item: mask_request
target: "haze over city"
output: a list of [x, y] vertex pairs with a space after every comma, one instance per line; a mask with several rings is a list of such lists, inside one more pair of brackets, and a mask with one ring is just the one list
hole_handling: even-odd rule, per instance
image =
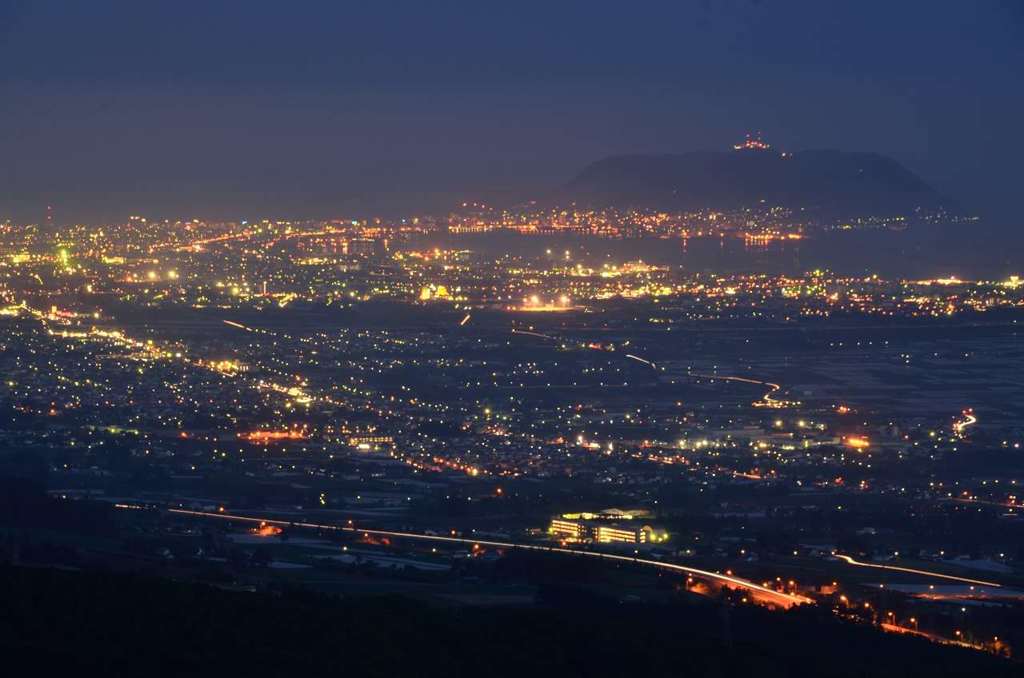
[[247, 3], [0, 2], [0, 651], [39, 674], [127, 675], [990, 676], [1019, 676], [1024, 648], [1024, 347], [1024, 232], [1018, 188], [1024, 143], [1024, 10], [1019, 2], [820, 3], [734, 0], [663, 3]]

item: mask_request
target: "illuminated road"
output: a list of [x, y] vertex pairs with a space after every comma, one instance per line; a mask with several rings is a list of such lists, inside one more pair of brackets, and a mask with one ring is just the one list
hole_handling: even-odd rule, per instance
[[861, 562], [856, 560], [851, 556], [840, 554], [834, 554], [835, 557], [853, 566], [902, 572], [955, 581], [962, 583], [1001, 588], [1001, 584], [993, 582], [961, 577], [923, 570], [903, 567]]
[[[639, 564], [696, 576], [732, 586], [769, 599], [774, 603], [786, 608], [801, 604], [812, 603], [811, 599], [803, 596], [777, 591], [737, 577], [660, 561], [615, 554], [529, 544], [523, 544], [454, 537], [352, 527], [241, 516], [230, 514], [169, 508], [168, 512], [181, 515], [268, 524], [283, 527], [296, 527], [321, 530], [328, 530], [387, 537], [414, 539], [418, 540], [506, 548], [593, 557], [610, 560]], [[116, 505], [121, 508], [133, 508], [128, 505]]]
[[882, 622], [878, 626], [886, 632], [910, 635], [921, 637], [933, 642], [945, 645], [951, 645], [968, 648], [974, 650], [981, 650], [985, 649], [983, 644], [974, 644], [944, 637], [937, 634], [925, 632], [903, 626], [897, 624]]
[[953, 497], [943, 497], [941, 501], [962, 503], [965, 504], [976, 504], [1003, 508], [1016, 509], [1024, 508], [1024, 503], [1019, 503], [1012, 501], [1007, 501], [1003, 502], [973, 498]]
[[631, 354], [625, 354], [625, 357], [639, 362], [647, 365], [653, 369], [656, 369], [656, 364], [651, 361], [635, 355]]
[[[687, 377], [751, 384], [764, 387], [768, 389], [761, 399], [752, 403], [755, 407], [763, 407], [778, 408], [801, 404], [799, 403], [776, 399], [772, 396], [782, 388], [780, 384], [739, 376], [726, 376], [714, 374], [706, 374], [687, 372]], [[559, 341], [556, 337], [530, 331], [511, 329], [512, 334], [527, 335], [554, 341]], [[639, 362], [657, 370], [657, 365], [652, 361], [634, 354], [625, 354], [625, 358]]]
[[512, 329], [510, 333], [515, 334], [531, 336], [553, 341], [559, 341], [556, 337], [536, 332], [516, 329]]
[[743, 377], [735, 376], [725, 376], [713, 374], [703, 374], [688, 372], [687, 376], [691, 377], [745, 383], [768, 387], [768, 392], [763, 396], [761, 400], [754, 403], [756, 406], [759, 402], [769, 406], [776, 406], [784, 404], [784, 401], [778, 401], [772, 398], [773, 394], [781, 389], [781, 385], [775, 383]]

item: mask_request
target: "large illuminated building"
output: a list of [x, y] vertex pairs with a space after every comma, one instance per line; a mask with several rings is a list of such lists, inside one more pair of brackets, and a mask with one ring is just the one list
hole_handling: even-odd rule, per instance
[[655, 544], [667, 542], [669, 535], [664, 529], [641, 522], [637, 519], [644, 517], [645, 512], [628, 512], [615, 509], [610, 509], [597, 513], [569, 513], [552, 519], [547, 532], [553, 537], [562, 541], [580, 543], [600, 543]]

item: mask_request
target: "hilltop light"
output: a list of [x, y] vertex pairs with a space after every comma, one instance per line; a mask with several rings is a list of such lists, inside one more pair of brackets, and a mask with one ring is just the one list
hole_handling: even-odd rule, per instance
[[760, 132], [746, 134], [744, 141], [733, 145], [733, 149], [737, 151], [768, 151], [772, 147], [762, 139]]

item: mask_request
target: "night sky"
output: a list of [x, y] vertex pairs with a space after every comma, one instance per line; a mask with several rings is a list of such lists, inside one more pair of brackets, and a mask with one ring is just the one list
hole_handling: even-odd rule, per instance
[[109, 2], [41, 2], [0, 0], [0, 217], [39, 221], [48, 202], [59, 222], [122, 218], [129, 214], [245, 218], [264, 216], [325, 217], [446, 207], [457, 199], [526, 197], [565, 181], [586, 164], [609, 154], [726, 148], [748, 130], [761, 129], [767, 140], [784, 149], [833, 148], [889, 153], [976, 213], [1016, 226], [1024, 138], [1024, 3], [1016, 0], [846, 2], [751, 0], [688, 2], [445, 2], [440, 0], [351, 2]]

